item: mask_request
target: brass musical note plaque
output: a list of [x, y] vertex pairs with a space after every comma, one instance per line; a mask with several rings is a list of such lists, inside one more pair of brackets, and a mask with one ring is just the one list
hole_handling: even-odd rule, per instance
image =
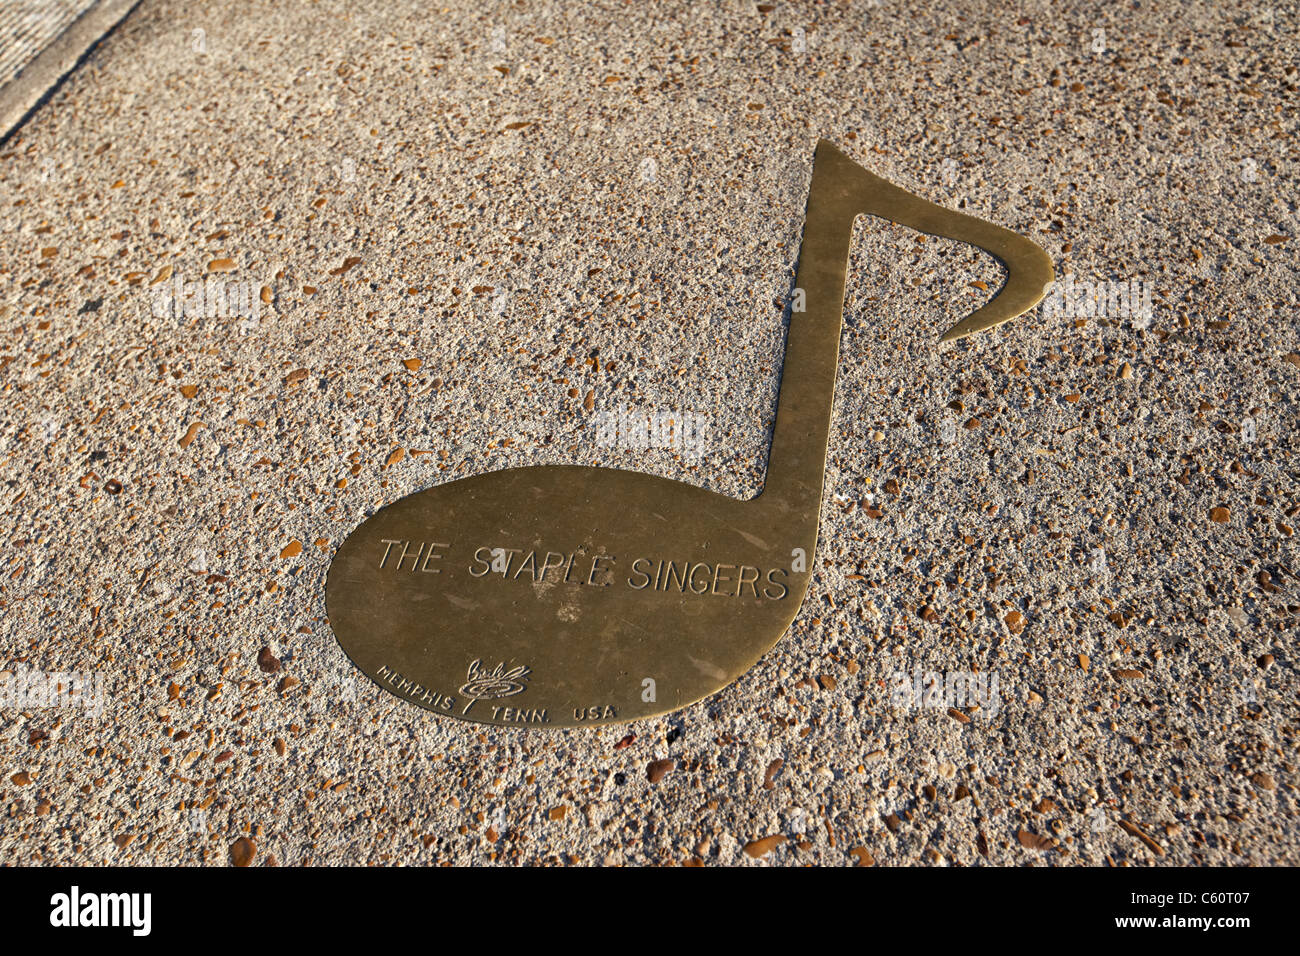
[[407, 496], [370, 517], [341, 545], [328, 573], [328, 619], [350, 660], [383, 688], [414, 704], [458, 718], [491, 724], [563, 727], [623, 722], [676, 710], [718, 691], [747, 671], [786, 632], [806, 593], [815, 554], [852, 226], [859, 213], [875, 215], [923, 232], [970, 243], [996, 256], [1008, 268], [1007, 282], [995, 297], [942, 336], [949, 341], [1010, 320], [1039, 302], [1054, 277], [1049, 257], [1036, 244], [1001, 227], [942, 208], [870, 174], [825, 140], [817, 146], [797, 275], [806, 310], [791, 314], [777, 414], [765, 485], [759, 497], [744, 502], [672, 480], [621, 470], [574, 466], [524, 467], [457, 480]]

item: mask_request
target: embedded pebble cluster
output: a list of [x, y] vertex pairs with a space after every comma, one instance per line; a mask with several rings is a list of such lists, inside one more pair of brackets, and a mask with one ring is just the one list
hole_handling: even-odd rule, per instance
[[[1297, 863], [1296, 786], [1297, 445], [1296, 72], [1288, 13], [1214, 4], [832, 4], [418, 3], [401, 0], [188, 4], [146, 0], [0, 151], [0, 424], [4, 520], [0, 601], [0, 863], [237, 864], [1134, 865]], [[376, 509], [434, 483], [520, 464], [581, 463], [642, 470], [743, 497], [761, 489], [814, 142], [822, 135], [902, 187], [1035, 238], [1074, 283], [1144, 283], [1150, 310], [1071, 301], [947, 347], [937, 335], [992, 296], [1002, 273], [982, 252], [866, 218], [855, 229], [819, 547], [810, 595], [789, 633], [753, 670], [716, 696], [658, 721], [563, 732], [478, 727], [441, 718], [383, 693], [348, 664], [325, 620], [324, 577], [338, 543]], [[630, 407], [707, 415], [706, 447], [624, 449], [595, 441], [592, 422], [602, 409]]]

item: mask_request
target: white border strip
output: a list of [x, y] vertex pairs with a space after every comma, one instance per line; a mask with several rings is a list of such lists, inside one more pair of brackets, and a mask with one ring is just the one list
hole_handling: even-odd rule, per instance
[[114, 29], [138, 4], [141, 0], [101, 0], [89, 8], [30, 62], [9, 82], [0, 88], [0, 145], [4, 145], [11, 136], [54, 90], [82, 61], [101, 39]]

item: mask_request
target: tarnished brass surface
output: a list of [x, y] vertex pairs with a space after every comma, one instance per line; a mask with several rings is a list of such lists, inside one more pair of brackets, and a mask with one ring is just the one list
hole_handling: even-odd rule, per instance
[[574, 466], [544, 466], [505, 470], [451, 482], [404, 497], [367, 520], [340, 546], [326, 584], [329, 620], [344, 650], [362, 671], [397, 696], [441, 713], [483, 723], [557, 727], [620, 722], [676, 710], [721, 689], [749, 669], [786, 631], [804, 598], [815, 553], [852, 224], [858, 214], [873, 214], [925, 232], [975, 244], [1003, 260], [1009, 272], [1005, 287], [988, 303], [943, 336], [952, 340], [1013, 318], [1038, 302], [1053, 278], [1050, 260], [1035, 244], [1000, 227], [935, 206], [871, 174], [824, 140], [817, 147], [796, 284], [806, 295], [806, 311], [792, 313], [765, 490], [750, 502], [733, 499], [686, 484], [630, 471]]

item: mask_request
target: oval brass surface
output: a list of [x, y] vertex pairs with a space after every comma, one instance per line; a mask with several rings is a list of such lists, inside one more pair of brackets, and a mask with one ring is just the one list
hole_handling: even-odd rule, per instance
[[338, 549], [327, 578], [327, 608], [331, 625], [346, 653], [364, 673], [401, 698], [441, 713], [483, 723], [555, 727], [621, 722], [676, 710], [719, 690], [748, 670], [786, 632], [806, 593], [814, 560], [851, 232], [857, 214], [874, 214], [928, 233], [969, 242], [997, 256], [1008, 268], [1008, 281], [994, 298], [943, 336], [946, 341], [1001, 323], [1038, 303], [1052, 279], [1051, 261], [1034, 243], [1007, 230], [931, 204], [867, 172], [824, 140], [817, 146], [796, 283], [804, 292], [806, 311], [792, 313], [765, 489], [752, 501], [735, 500], [691, 485], [630, 471], [578, 466], [527, 466], [458, 480], [407, 496], [363, 522]]

